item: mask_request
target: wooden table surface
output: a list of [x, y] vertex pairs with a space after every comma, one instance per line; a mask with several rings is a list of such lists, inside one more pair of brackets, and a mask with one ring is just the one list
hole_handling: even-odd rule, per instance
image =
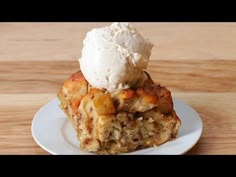
[[[173, 95], [184, 101], [195, 109], [199, 114], [202, 119], [204, 128], [203, 133], [197, 145], [190, 150], [187, 154], [236, 154], [236, 23], [133, 23], [138, 30], [155, 44], [152, 54], [148, 70], [155, 81], [159, 82], [166, 86], [171, 90]], [[36, 144], [31, 134], [31, 122], [34, 115], [38, 110], [43, 105], [56, 97], [56, 92], [66, 78], [72, 73], [78, 70], [79, 66], [77, 60], [81, 54], [82, 41], [87, 31], [95, 27], [103, 26], [110, 23], [0, 23], [0, 154], [49, 154]]]

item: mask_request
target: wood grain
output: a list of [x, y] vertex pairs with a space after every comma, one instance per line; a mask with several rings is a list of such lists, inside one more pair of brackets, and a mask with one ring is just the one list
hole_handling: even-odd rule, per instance
[[[203, 133], [199, 141], [187, 154], [236, 154], [236, 64], [236, 23], [134, 23], [135, 27], [155, 44], [148, 69], [154, 81], [166, 86], [172, 91], [172, 95], [184, 101], [195, 109], [199, 114], [203, 122]], [[71, 74], [79, 69], [79, 65], [77, 61], [81, 54], [82, 41], [85, 36], [87, 31], [95, 27], [103, 26], [110, 23], [0, 23], [0, 142], [0, 154], [49, 154], [38, 146], [32, 137], [31, 132], [31, 123], [34, 116], [38, 109], [50, 100], [55, 98], [58, 89], [66, 78]]]
[[[235, 48], [236, 44], [236, 23], [133, 23], [135, 26], [145, 37], [150, 39], [154, 44], [152, 55], [152, 59], [165, 60], [173, 59], [178, 60], [186, 59], [189, 60], [196, 59], [209, 60], [226, 59], [235, 60], [236, 52]], [[71, 60], [73, 61], [78, 59], [81, 54], [82, 42], [87, 32], [93, 28], [108, 25], [111, 23], [0, 23], [0, 60], [31, 60], [38, 61], [47, 60], [52, 61], [59, 60], [66, 61]]]
[[0, 94], [0, 154], [48, 154], [36, 144], [32, 137], [31, 130], [31, 123], [34, 116], [38, 109], [57, 95], [53, 94], [34, 94], [36, 95], [28, 94]]
[[236, 128], [235, 109], [236, 93], [174, 93], [175, 96], [186, 102], [194, 108], [199, 114], [203, 122], [203, 132], [201, 137], [199, 141], [196, 146], [191, 149], [187, 154], [236, 154]]
[[[236, 92], [236, 60], [190, 60], [167, 60], [165, 61], [151, 60], [147, 70], [151, 75], [154, 81], [168, 87], [171, 91], [178, 92], [229, 92]], [[0, 87], [0, 93], [56, 93], [64, 80], [68, 78], [70, 74], [79, 70], [79, 65], [77, 61], [56, 61], [58, 62], [50, 61], [21, 61], [19, 62], [10, 61], [6, 62], [0, 62], [0, 78], [1, 82]]]

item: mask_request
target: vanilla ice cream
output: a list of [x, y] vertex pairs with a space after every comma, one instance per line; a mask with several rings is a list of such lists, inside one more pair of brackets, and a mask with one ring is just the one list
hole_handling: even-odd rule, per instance
[[147, 40], [143, 38], [139, 32], [128, 23], [114, 23], [107, 27], [96, 28], [88, 32], [86, 37], [83, 42], [82, 56], [79, 60], [81, 70], [84, 76], [91, 85], [98, 88], [102, 89], [106, 89], [110, 91], [129, 88], [136, 85], [141, 80], [143, 76], [143, 72], [147, 67], [153, 46], [153, 44]]

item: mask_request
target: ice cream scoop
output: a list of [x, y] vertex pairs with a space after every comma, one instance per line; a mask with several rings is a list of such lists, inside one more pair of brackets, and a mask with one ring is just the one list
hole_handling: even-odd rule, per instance
[[81, 71], [88, 82], [94, 87], [102, 89], [107, 89], [108, 91], [112, 91], [129, 88], [134, 86], [142, 80], [144, 74], [143, 71], [147, 68], [153, 44], [144, 38], [142, 36], [139, 32], [128, 23], [113, 23], [109, 26], [100, 28], [95, 28], [88, 32], [83, 42], [84, 45], [82, 51], [82, 55], [80, 59], [79, 59]]

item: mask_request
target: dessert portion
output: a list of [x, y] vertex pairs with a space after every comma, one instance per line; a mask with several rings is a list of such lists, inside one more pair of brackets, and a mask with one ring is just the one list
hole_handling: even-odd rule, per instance
[[58, 96], [61, 101], [61, 107], [67, 115], [76, 130], [78, 138], [80, 142], [80, 146], [82, 150], [104, 154], [114, 154], [132, 151], [138, 149], [148, 147], [157, 146], [176, 137], [178, 132], [180, 121], [173, 109], [173, 104], [170, 91], [165, 88], [155, 84], [147, 73], [145, 73], [148, 78], [142, 87], [132, 88], [110, 92], [92, 87], [86, 80], [81, 72], [79, 71], [73, 74], [64, 84], [61, 90], [59, 91]]
[[149, 147], [157, 146], [175, 138], [176, 138], [181, 123], [173, 108], [173, 103], [170, 91], [164, 87], [154, 83], [150, 76], [145, 70], [147, 67], [153, 44], [146, 40], [128, 23], [113, 23], [111, 26], [92, 30], [87, 35], [84, 41], [84, 45], [80, 61], [79, 59], [81, 70], [71, 75], [64, 83], [58, 94], [61, 103], [60, 107], [66, 114], [76, 131], [81, 150], [102, 154], [116, 154], [128, 152]]

